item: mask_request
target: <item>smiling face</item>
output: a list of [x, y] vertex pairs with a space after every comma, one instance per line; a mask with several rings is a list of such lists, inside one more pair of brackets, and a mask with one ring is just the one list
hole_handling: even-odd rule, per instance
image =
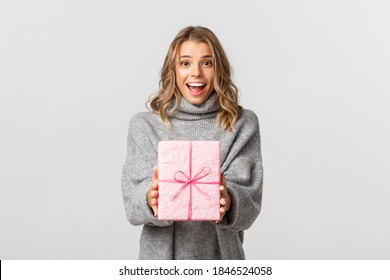
[[184, 98], [192, 104], [198, 105], [204, 103], [209, 97], [214, 89], [213, 83], [214, 77], [214, 68], [212, 64], [212, 55], [209, 46], [205, 43], [193, 41], [186, 41], [181, 44], [178, 54], [178, 56], [175, 67], [176, 80], [176, 84]]

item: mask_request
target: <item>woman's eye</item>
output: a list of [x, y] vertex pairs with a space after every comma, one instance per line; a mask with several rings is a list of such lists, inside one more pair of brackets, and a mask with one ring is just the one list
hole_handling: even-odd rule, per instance
[[188, 66], [189, 64], [189, 62], [187, 61], [184, 61], [180, 62], [180, 65], [184, 66]]
[[212, 64], [212, 62], [210, 61], [205, 61], [204, 60], [203, 65], [207, 66], [211, 66]]

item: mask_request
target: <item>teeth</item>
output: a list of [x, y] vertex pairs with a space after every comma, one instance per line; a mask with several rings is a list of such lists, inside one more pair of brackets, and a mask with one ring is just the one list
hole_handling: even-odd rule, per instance
[[189, 86], [200, 87], [206, 85], [203, 83], [188, 83]]

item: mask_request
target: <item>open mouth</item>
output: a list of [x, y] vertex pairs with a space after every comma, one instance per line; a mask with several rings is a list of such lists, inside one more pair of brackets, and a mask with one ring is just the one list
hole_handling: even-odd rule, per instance
[[187, 83], [186, 85], [189, 89], [192, 94], [195, 95], [200, 95], [203, 91], [206, 85], [205, 83], [200, 83], [190, 82], [192, 83]]

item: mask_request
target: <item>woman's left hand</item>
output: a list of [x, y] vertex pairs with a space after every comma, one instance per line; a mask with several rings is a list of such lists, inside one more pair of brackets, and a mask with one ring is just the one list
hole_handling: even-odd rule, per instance
[[216, 223], [219, 223], [223, 218], [227, 211], [230, 209], [232, 201], [231, 202], [231, 197], [227, 190], [225, 177], [223, 176], [225, 175], [221, 174], [221, 186], [219, 187], [220, 193], [220, 208], [219, 213], [220, 211], [220, 217], [219, 221], [216, 221]]

